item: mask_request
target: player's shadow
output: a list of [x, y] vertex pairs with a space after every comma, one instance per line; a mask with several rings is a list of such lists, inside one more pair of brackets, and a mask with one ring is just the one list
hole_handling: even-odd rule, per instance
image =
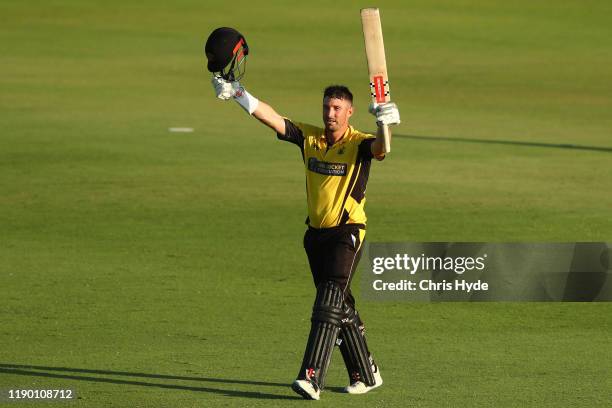
[[505, 140], [496, 140], [472, 138], [458, 137], [430, 136], [410, 135], [397, 134], [393, 133], [393, 138], [403, 138], [417, 140], [445, 142], [473, 143], [486, 144], [493, 144], [510, 145], [532, 147], [548, 148], [571, 149], [579, 150], [596, 151], [612, 153], [612, 147], [580, 145], [576, 144], [560, 144], [536, 142], [513, 141]]
[[263, 399], [285, 400], [302, 399], [298, 396], [291, 396], [249, 391], [242, 391], [217, 388], [144, 381], [139, 379], [125, 379], [109, 378], [87, 375], [92, 374], [131, 377], [151, 379], [208, 382], [222, 384], [239, 384], [288, 388], [288, 384], [280, 383], [246, 380], [181, 376], [132, 372], [100, 370], [76, 368], [27, 365], [0, 363], [0, 375], [5, 374], [63, 379], [139, 386], [220, 394], [231, 397], [241, 397]]
[[345, 387], [331, 386], [326, 386], [325, 389], [326, 391], [335, 393], [339, 393], [346, 394]]

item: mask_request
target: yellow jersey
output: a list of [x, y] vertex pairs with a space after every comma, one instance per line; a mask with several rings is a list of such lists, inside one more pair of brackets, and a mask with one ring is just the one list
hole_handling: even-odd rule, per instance
[[356, 224], [365, 227], [367, 219], [364, 208], [366, 200], [365, 194], [372, 156], [371, 149], [371, 144], [375, 139], [374, 135], [363, 133], [349, 126], [342, 138], [332, 145], [328, 146], [323, 128], [318, 127], [285, 119], [286, 130], [285, 135], [277, 134], [278, 139], [296, 144], [300, 148], [304, 162], [306, 177], [306, 186], [308, 209], [307, 224], [314, 228], [329, 228], [347, 224]]

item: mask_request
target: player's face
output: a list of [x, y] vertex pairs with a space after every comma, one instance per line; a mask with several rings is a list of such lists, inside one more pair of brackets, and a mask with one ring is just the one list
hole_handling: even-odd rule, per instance
[[323, 114], [322, 118], [325, 125], [325, 129], [332, 131], [340, 130], [346, 127], [348, 124], [349, 119], [353, 112], [353, 108], [351, 102], [344, 99], [332, 98], [326, 97], [323, 101]]

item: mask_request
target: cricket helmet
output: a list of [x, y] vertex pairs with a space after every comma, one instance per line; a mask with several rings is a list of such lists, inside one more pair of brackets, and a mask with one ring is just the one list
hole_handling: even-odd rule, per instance
[[229, 27], [221, 27], [214, 30], [209, 36], [205, 45], [205, 53], [208, 60], [207, 69], [213, 73], [220, 73], [223, 78], [227, 80], [239, 80], [244, 74], [245, 70], [246, 56], [248, 55], [249, 49], [244, 36], [234, 29]]

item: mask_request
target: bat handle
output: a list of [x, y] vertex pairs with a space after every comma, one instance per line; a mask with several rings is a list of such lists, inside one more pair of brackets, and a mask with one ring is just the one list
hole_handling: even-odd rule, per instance
[[382, 125], [383, 134], [384, 140], [384, 151], [385, 153], [389, 153], [391, 150], [390, 143], [389, 126], [387, 125]]

